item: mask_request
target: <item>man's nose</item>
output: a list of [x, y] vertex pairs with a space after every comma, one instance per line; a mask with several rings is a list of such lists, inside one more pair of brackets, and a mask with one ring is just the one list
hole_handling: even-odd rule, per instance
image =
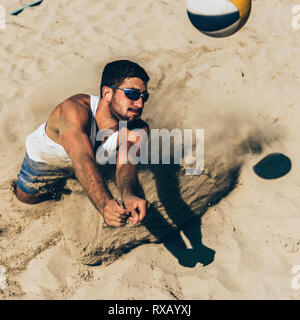
[[139, 99], [135, 101], [134, 106], [135, 104], [135, 107], [139, 108], [143, 108], [144, 104], [143, 99], [142, 101], [142, 97], [139, 98]]

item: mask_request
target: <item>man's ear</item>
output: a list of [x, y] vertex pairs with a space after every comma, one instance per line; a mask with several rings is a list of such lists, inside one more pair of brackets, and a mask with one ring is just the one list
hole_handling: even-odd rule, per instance
[[106, 102], [110, 103], [112, 99], [113, 93], [113, 89], [112, 89], [107, 86], [103, 86], [102, 91], [102, 97]]

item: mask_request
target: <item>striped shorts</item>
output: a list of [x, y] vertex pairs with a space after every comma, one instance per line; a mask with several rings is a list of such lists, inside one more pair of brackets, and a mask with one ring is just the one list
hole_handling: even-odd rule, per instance
[[26, 153], [20, 172], [17, 179], [17, 187], [22, 191], [29, 194], [43, 193], [47, 193], [52, 192], [54, 188], [58, 188], [63, 187], [67, 178], [70, 178], [72, 175], [72, 171], [68, 168], [60, 168], [44, 163], [34, 161], [30, 159], [27, 153]]

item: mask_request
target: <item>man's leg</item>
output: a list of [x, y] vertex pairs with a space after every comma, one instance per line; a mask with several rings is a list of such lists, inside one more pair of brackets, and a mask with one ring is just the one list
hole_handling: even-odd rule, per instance
[[69, 170], [64, 169], [60, 169], [53, 166], [47, 164], [34, 161], [29, 158], [27, 153], [22, 164], [20, 172], [18, 176], [16, 188], [16, 195], [19, 200], [25, 203], [32, 204], [40, 203], [40, 202], [53, 199], [59, 199], [64, 187], [66, 179], [70, 174]]
[[32, 194], [26, 193], [22, 191], [19, 187], [16, 187], [16, 197], [21, 201], [28, 204], [34, 204], [39, 203], [43, 201], [45, 201], [45, 197], [42, 196], [44, 195], [38, 194], [40, 193]]

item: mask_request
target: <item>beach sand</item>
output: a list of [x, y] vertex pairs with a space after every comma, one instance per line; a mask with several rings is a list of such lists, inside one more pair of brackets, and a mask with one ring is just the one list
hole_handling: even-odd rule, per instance
[[[291, 27], [293, 0], [254, 1], [250, 18], [242, 30], [233, 36], [221, 39], [207, 37], [194, 28], [188, 20], [184, 1], [173, 0], [149, 1], [44, 0], [41, 5], [27, 9], [17, 16], [6, 16], [6, 30], [0, 30], [0, 125], [2, 132], [0, 140], [0, 264], [6, 271], [6, 287], [0, 290], [0, 299], [281, 299], [300, 299], [300, 291], [293, 287], [292, 267], [300, 264], [300, 173], [299, 130], [300, 72], [300, 32]], [[144, 167], [140, 172], [140, 182], [146, 196], [153, 205], [143, 226], [116, 229], [107, 228], [76, 180], [69, 180], [66, 187], [69, 191], [58, 201], [50, 201], [36, 205], [27, 205], [19, 202], [14, 195], [14, 186], [25, 152], [25, 137], [42, 123], [57, 104], [75, 93], [99, 94], [100, 75], [105, 64], [116, 59], [129, 59], [141, 64], [150, 75], [149, 91], [151, 95], [145, 107], [143, 118], [153, 128], [205, 129], [205, 170], [202, 176], [186, 176], [180, 166]], [[266, 156], [275, 153], [282, 153], [291, 160], [291, 171], [277, 179], [263, 179], [254, 172], [253, 167]], [[29, 2], [19, 0], [2, 0], [7, 13]], [[118, 196], [114, 183], [110, 180], [109, 187]], [[98, 263], [92, 267], [86, 263]]]

